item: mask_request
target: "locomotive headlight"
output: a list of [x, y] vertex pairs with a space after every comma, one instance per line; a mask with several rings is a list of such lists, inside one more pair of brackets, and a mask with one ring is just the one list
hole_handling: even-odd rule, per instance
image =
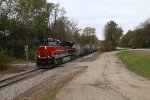
[[44, 47], [46, 51], [47, 47], [47, 46]]

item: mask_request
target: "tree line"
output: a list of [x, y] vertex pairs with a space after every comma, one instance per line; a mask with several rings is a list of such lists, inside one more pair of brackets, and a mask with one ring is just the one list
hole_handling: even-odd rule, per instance
[[[50, 3], [45, 0], [1, 0], [0, 5], [0, 52], [2, 52], [9, 56], [17, 58], [24, 58], [24, 46], [29, 44], [29, 48], [31, 52], [29, 52], [29, 57], [34, 57], [34, 55], [36, 51], [36, 47], [41, 39], [48, 38], [53, 38], [61, 40], [71, 41], [75, 43], [89, 43], [89, 39], [91, 42], [90, 43], [98, 44], [98, 39], [95, 34], [86, 35], [80, 33], [86, 33], [86, 31], [81, 32], [81, 31], [77, 26], [78, 23], [73, 20], [72, 20], [65, 15], [66, 13], [65, 9], [58, 4], [52, 3]], [[85, 30], [89, 30], [87, 29], [85, 28]]]
[[124, 35], [123, 36], [123, 31], [121, 27], [120, 28], [116, 22], [112, 20], [108, 22], [107, 23], [104, 28], [104, 34], [105, 40], [103, 41], [101, 41], [101, 50], [104, 51], [110, 51], [115, 50], [117, 46], [125, 47], [140, 48], [149, 48], [150, 46], [150, 18], [149, 18], [142, 23], [137, 26], [134, 30], [130, 30]]
[[120, 42], [120, 46], [127, 47], [132, 47], [145, 48], [150, 47], [150, 18], [149, 18], [146, 20], [133, 30], [129, 30], [121, 39]]

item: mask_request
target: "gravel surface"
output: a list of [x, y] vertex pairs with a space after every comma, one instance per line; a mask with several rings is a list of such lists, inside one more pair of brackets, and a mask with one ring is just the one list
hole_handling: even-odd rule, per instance
[[57, 100], [150, 100], [150, 81], [139, 76], [133, 73], [126, 69], [124, 65], [121, 62], [116, 55], [117, 52], [107, 52], [109, 53], [104, 53], [96, 60], [92, 62], [83, 62], [77, 63], [81, 66], [89, 66], [83, 73], [77, 76], [71, 81], [70, 80], [69, 84], [64, 87], [57, 96]]
[[77, 64], [75, 63], [77, 62], [68, 62], [68, 63], [61, 65], [54, 69], [48, 70], [40, 74], [28, 79], [21, 81], [10, 86], [2, 89], [0, 91], [0, 100], [11, 100], [15, 98], [25, 92], [30, 90], [31, 88], [38, 87], [39, 84], [46, 81], [47, 80], [52, 80], [52, 81], [56, 79], [60, 80], [59, 79], [59, 77], [62, 77], [70, 74], [77, 71], [83, 70], [86, 67], [84, 66], [80, 66]]
[[[37, 68], [35, 63], [30, 63], [29, 66], [20, 71], [15, 72], [11, 73], [13, 72], [6, 72], [8, 71], [4, 72], [1, 72], [0, 75], [0, 81], [10, 77], [16, 76], [16, 75], [25, 73], [29, 71]], [[25, 67], [27, 65], [25, 64], [12, 64], [11, 66]]]

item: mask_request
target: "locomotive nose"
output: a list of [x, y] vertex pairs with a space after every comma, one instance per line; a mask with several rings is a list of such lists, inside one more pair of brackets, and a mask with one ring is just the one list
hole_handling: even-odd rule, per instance
[[45, 58], [46, 57], [47, 59], [48, 55], [48, 53], [47, 49], [48, 51], [47, 46], [40, 46], [42, 47], [38, 47], [39, 58], [40, 56], [41, 58], [44, 57]]

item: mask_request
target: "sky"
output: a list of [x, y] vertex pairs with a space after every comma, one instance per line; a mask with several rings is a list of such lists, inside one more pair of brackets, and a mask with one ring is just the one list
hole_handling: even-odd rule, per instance
[[92, 27], [96, 28], [96, 35], [97, 35], [99, 39], [104, 39], [103, 34], [104, 27], [108, 21], [113, 20], [124, 30], [124, 35], [128, 30], [132, 30], [136, 28], [139, 24], [143, 22], [148, 18], [150, 17], [150, 0], [47, 0], [48, 2], [55, 3], [59, 3], [61, 7], [64, 7], [66, 12], [66, 16], [73, 20], [78, 22], [78, 27], [82, 29], [83, 29], [86, 27]]

